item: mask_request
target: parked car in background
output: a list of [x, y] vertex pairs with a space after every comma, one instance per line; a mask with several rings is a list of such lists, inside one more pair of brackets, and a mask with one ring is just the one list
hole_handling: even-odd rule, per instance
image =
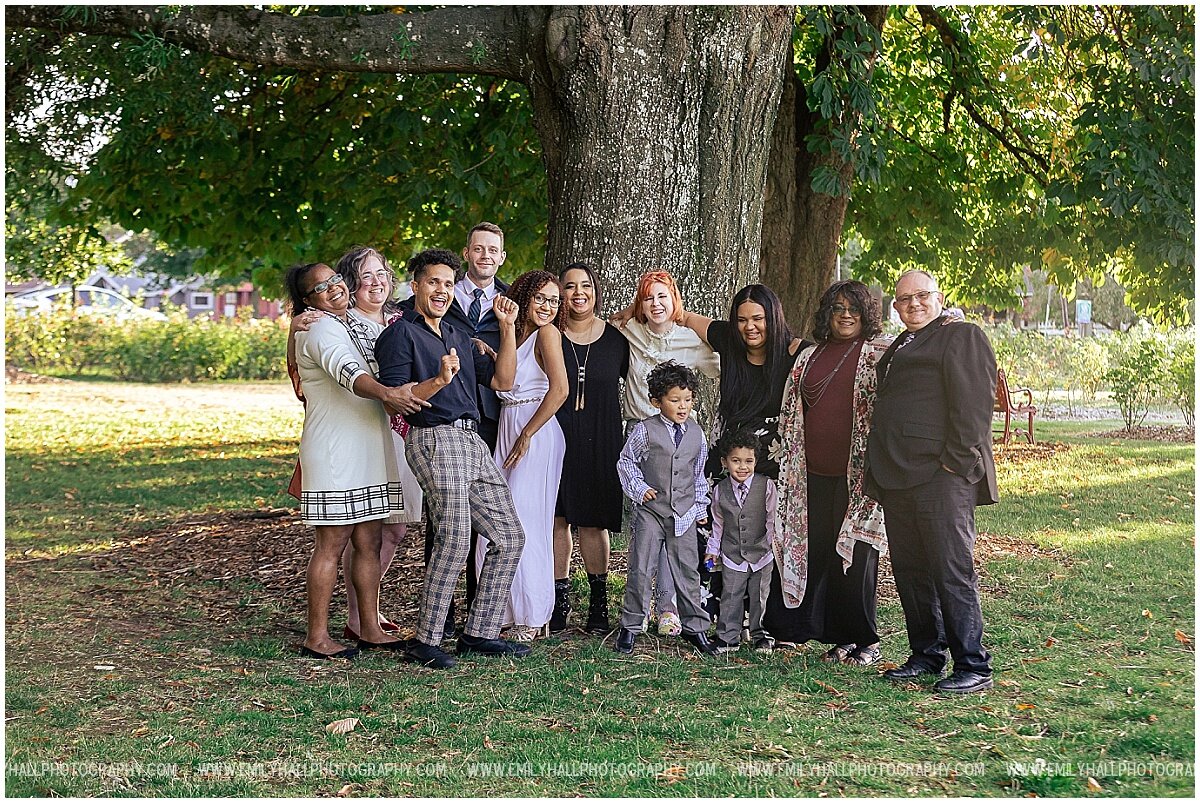
[[[78, 310], [86, 313], [126, 320], [137, 319], [168, 320], [162, 312], [142, 308], [123, 295], [105, 288], [90, 286], [80, 286], [75, 289]], [[68, 286], [59, 286], [20, 294], [12, 297], [11, 301], [17, 314], [47, 314], [55, 305], [70, 305], [72, 288]]]

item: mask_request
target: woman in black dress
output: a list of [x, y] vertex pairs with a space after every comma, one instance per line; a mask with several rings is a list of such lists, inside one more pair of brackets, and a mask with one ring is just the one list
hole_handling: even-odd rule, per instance
[[629, 349], [626, 338], [596, 315], [601, 305], [601, 289], [591, 267], [581, 262], [567, 266], [559, 275], [567, 314], [562, 341], [570, 395], [555, 415], [567, 441], [554, 523], [555, 604], [550, 623], [551, 633], [566, 629], [569, 610], [569, 571], [572, 546], [571, 526], [578, 530], [580, 552], [589, 581], [589, 609], [586, 630], [606, 634], [610, 629], [607, 595], [607, 576], [610, 553], [609, 531], [619, 531], [622, 523], [622, 493], [615, 466], [623, 443], [618, 382], [628, 371]]
[[[718, 411], [710, 442], [715, 443], [724, 432], [743, 430], [754, 432], [759, 440], [756, 471], [777, 481], [781, 448], [778, 427], [783, 391], [797, 352], [802, 345], [801, 339], [793, 336], [786, 322], [778, 296], [766, 285], [752, 284], [739, 291], [732, 300], [728, 320], [714, 320], [692, 312], [685, 312], [682, 323], [694, 331], [720, 355], [721, 369]], [[772, 621], [784, 607], [778, 572], [775, 572], [763, 624], [773, 635]], [[712, 449], [705, 473], [717, 480], [723, 473], [716, 451]], [[720, 584], [714, 574], [710, 586], [713, 594], [719, 596]]]

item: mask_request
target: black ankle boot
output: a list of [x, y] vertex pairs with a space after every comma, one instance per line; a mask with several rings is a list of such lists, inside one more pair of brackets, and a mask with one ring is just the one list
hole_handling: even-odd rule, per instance
[[588, 574], [590, 596], [588, 618], [586, 626], [587, 631], [593, 633], [608, 633], [611, 629], [609, 618], [609, 613], [607, 591], [607, 574], [594, 575]]
[[556, 579], [554, 583], [555, 593], [555, 600], [552, 615], [549, 621], [549, 629], [551, 633], [561, 632], [567, 628], [567, 619], [571, 609], [570, 602], [570, 579]]

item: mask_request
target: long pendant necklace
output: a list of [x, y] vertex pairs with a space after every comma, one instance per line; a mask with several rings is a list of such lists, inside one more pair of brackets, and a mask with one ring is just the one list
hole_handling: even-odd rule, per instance
[[820, 380], [810, 385], [807, 382], [808, 372], [826, 348], [827, 343], [823, 343], [807, 364], [801, 378], [801, 391], [802, 399], [810, 410], [820, 401], [834, 377], [855, 347], [858, 341], [853, 340], [836, 365], [827, 375]]
[[[577, 376], [576, 399], [574, 410], [579, 412], [585, 408], [585, 385], [587, 364], [590, 357], [590, 350], [591, 346], [595, 341], [588, 343], [582, 363], [579, 359], [575, 343], [571, 341], [572, 348], [571, 350], [577, 365]], [[590, 336], [590, 328], [588, 333]]]

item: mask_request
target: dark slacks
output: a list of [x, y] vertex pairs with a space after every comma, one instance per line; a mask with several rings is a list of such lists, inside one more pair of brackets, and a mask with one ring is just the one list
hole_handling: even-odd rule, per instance
[[937, 672], [946, 664], [945, 650], [949, 648], [955, 670], [991, 674], [991, 658], [982, 643], [983, 623], [978, 590], [978, 578], [974, 565], [976, 486], [960, 476], [942, 470], [930, 481], [914, 488], [884, 491], [883, 505], [893, 571], [904, 614], [913, 662]]
[[808, 474], [808, 560], [806, 590], [801, 605], [794, 609], [784, 607], [779, 579], [774, 579], [772, 599], [768, 601], [766, 627], [777, 640], [800, 643], [811, 640], [832, 644], [852, 644], [867, 646], [878, 642], [876, 612], [878, 565], [878, 552], [867, 543], [855, 542], [851, 567], [843, 573], [842, 558], [836, 551], [837, 538], [849, 505], [848, 478], [813, 475]]

